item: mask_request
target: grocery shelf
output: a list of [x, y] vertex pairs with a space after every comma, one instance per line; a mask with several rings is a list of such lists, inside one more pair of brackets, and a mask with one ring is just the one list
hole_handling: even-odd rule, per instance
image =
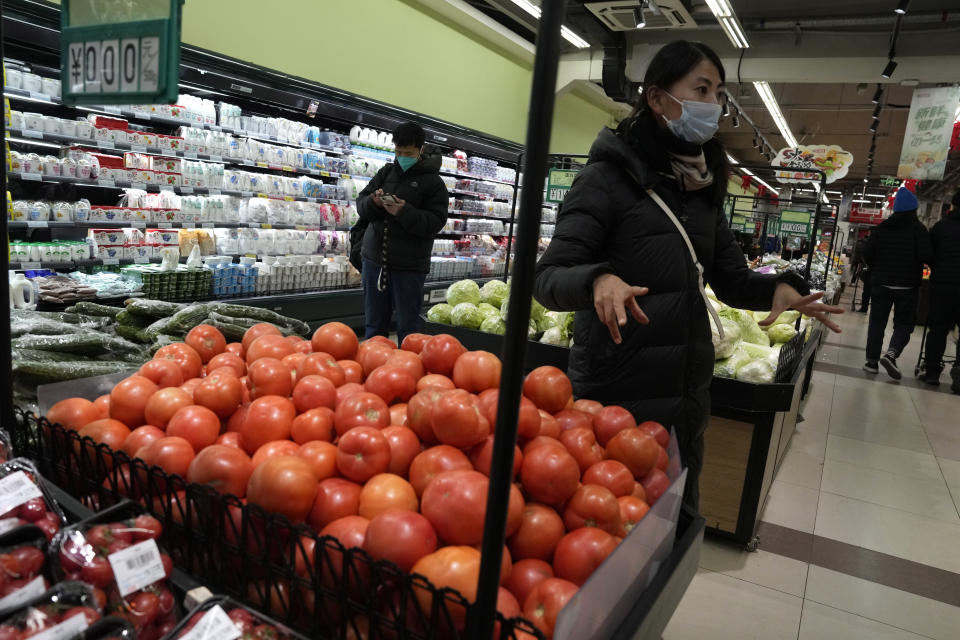
[[451, 210], [447, 213], [454, 216], [461, 217], [484, 219], [506, 222], [510, 222], [510, 217], [501, 217], [461, 210]]
[[456, 171], [451, 171], [441, 170], [439, 173], [443, 175], [466, 178], [494, 183], [511, 186], [514, 186], [514, 183], [469, 173]]
[[181, 228], [185, 229], [204, 228], [250, 228], [273, 229], [337, 231], [349, 231], [350, 227], [341, 225], [334, 227], [329, 227], [318, 225], [297, 225], [281, 223], [233, 222], [165, 222], [127, 221], [13, 221], [7, 221], [8, 228], [99, 228], [106, 227], [129, 228]]
[[495, 201], [511, 203], [513, 199], [509, 198], [504, 198], [476, 192], [467, 191], [456, 189], [448, 189], [448, 193], [456, 195], [460, 195], [472, 197], [486, 201]]

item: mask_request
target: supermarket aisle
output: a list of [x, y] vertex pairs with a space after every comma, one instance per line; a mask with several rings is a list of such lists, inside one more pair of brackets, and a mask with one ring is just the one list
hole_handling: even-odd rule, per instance
[[960, 419], [960, 397], [949, 393], [949, 381], [933, 391], [912, 377], [920, 346], [919, 328], [900, 361], [905, 378], [897, 384], [884, 374], [872, 376], [861, 371], [867, 327], [866, 314], [846, 313], [839, 321], [845, 333], [831, 336], [819, 353], [812, 388], [787, 454], [773, 484], [761, 519], [759, 552], [749, 553], [708, 538], [704, 544], [700, 569], [664, 635], [666, 640], [743, 638], [815, 640], [841, 638], [845, 640], [931, 638], [950, 640], [960, 637]]

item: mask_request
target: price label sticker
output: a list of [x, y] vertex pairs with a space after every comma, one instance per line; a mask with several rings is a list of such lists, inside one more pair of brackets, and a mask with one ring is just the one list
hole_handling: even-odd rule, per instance
[[273, 227], [273, 225], [268, 223], [264, 223], [259, 226], [263, 229], [272, 229]]
[[295, 201], [295, 197], [291, 196], [286, 196], [285, 195], [284, 200], [290, 202]]
[[299, 231], [304, 231], [308, 228], [306, 226], [302, 225], [295, 225], [295, 229]]
[[194, 193], [194, 191], [193, 187], [187, 186], [184, 186], [180, 187], [180, 192], [190, 194]]
[[306, 198], [307, 202], [316, 203], [318, 202], [318, 199], [314, 197], [308, 197]]
[[119, 259], [115, 258], [104, 258], [102, 261], [103, 265], [108, 266], [114, 266], [119, 265]]
[[23, 137], [38, 139], [43, 139], [44, 136], [42, 132], [34, 130], [24, 129], [21, 132]]
[[198, 157], [197, 153], [195, 152], [183, 152], [183, 157], [187, 159], [197, 159]]
[[114, 180], [106, 179], [99, 179], [98, 184], [103, 187], [116, 187], [116, 183]]
[[181, 636], [179, 640], [235, 640], [241, 636], [242, 632], [218, 604], [209, 610], [203, 616], [189, 632]]
[[247, 225], [248, 228], [260, 228], [260, 223], [249, 222]]
[[339, 175], [341, 176], [340, 177], [344, 179], [349, 179], [351, 178], [350, 174], [343, 173]]
[[172, 228], [172, 223], [168, 222], [160, 222], [158, 225], [159, 228]]
[[42, 175], [38, 173], [21, 173], [21, 179], [25, 181], [42, 181]]
[[109, 555], [108, 560], [113, 570], [121, 596], [126, 596], [166, 577], [160, 553], [155, 540], [148, 539]]
[[144, 221], [135, 221], [131, 223], [131, 227], [136, 228], [146, 228], [146, 222]]
[[223, 130], [221, 126], [210, 124], [212, 125], [207, 125], [210, 130], [218, 132]]
[[147, 151], [147, 146], [145, 145], [131, 145], [131, 150], [132, 152], [141, 153], [146, 153]]
[[188, 229], [192, 229], [196, 228], [196, 224], [192, 222], [186, 222], [182, 223], [182, 228]]
[[270, 196], [268, 194], [264, 193], [258, 193], [256, 194], [258, 198], [269, 198]]
[[312, 175], [320, 175], [320, 170], [311, 168], [309, 171]]
[[47, 228], [49, 225], [48, 221], [42, 220], [40, 221], [28, 221], [26, 225], [30, 228]]
[[251, 160], [244, 158], [242, 162], [244, 165], [249, 166], [254, 166], [254, 164]]
[[210, 161], [221, 163], [219, 162], [223, 162], [223, 157], [218, 155], [210, 155], [209, 157]]
[[318, 172], [320, 173], [319, 174], [324, 177], [331, 177], [331, 175], [328, 171], [322, 170]]
[[31, 640], [70, 640], [88, 628], [89, 624], [85, 615], [74, 615], [62, 622], [35, 635], [31, 636]]
[[150, 259], [146, 257], [138, 257], [134, 258], [134, 263], [137, 264], [148, 264], [150, 261]]
[[250, 198], [248, 197], [253, 197], [253, 193], [250, 191], [240, 191], [241, 197], [245, 197]]
[[295, 168], [291, 166], [283, 166], [281, 167], [282, 171], [291, 172], [295, 172]]
[[42, 268], [42, 263], [38, 262], [25, 262], [21, 264], [21, 270], [36, 270]]
[[20, 518], [15, 517], [0, 520], [0, 535], [1, 535], [18, 527], [20, 522]]
[[134, 111], [134, 118], [146, 120], [152, 120], [152, 114], [147, 112], [139, 111]]
[[175, 191], [175, 187], [172, 185], [166, 184], [162, 184], [164, 185], [160, 185], [160, 191], [164, 191], [173, 192]]
[[16, 471], [0, 480], [0, 513], [6, 513], [33, 499], [43, 497], [41, 490], [23, 471]]
[[215, 224], [210, 222], [205, 222], [207, 223], [202, 223], [202, 228], [209, 228], [211, 229], [215, 227]]
[[130, 184], [130, 188], [135, 189], [146, 191], [147, 186], [145, 183], [141, 182], [133, 182]]
[[52, 101], [51, 100], [51, 95], [39, 92], [30, 91], [29, 94], [32, 99], [48, 102]]
[[217, 188], [209, 188], [208, 191], [209, 195], [221, 195], [221, 190]]
[[103, 112], [104, 111], [111, 114], [120, 115], [121, 111], [118, 106], [110, 105], [106, 105], [102, 107]]
[[267, 168], [269, 167], [268, 163], [260, 161], [259, 161], [255, 163], [256, 166], [262, 168]]
[[115, 145], [113, 141], [102, 140], [97, 142], [97, 147], [101, 149], [114, 149]]

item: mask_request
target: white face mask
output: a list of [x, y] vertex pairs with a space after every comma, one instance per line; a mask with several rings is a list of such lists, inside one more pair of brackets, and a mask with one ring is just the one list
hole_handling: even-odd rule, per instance
[[703, 144], [714, 136], [719, 127], [719, 118], [722, 112], [722, 107], [718, 104], [714, 104], [687, 100], [681, 101], [668, 92], [666, 94], [682, 105], [682, 114], [677, 120], [670, 120], [663, 116], [669, 130], [680, 139], [696, 144]]

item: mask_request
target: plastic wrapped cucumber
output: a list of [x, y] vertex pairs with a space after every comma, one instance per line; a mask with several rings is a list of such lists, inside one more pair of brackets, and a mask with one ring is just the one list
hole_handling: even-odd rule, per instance
[[257, 307], [223, 303], [210, 304], [210, 310], [223, 315], [235, 318], [243, 318], [275, 324], [280, 327], [288, 327], [299, 335], [305, 335], [309, 333], [309, 325], [297, 319], [284, 316], [268, 309]]
[[118, 336], [127, 340], [144, 344], [148, 344], [154, 341], [143, 329], [136, 326], [125, 324], [117, 324], [114, 328]]
[[41, 335], [56, 335], [68, 333], [82, 333], [90, 331], [78, 324], [74, 324], [57, 321], [44, 318], [36, 318], [31, 320], [23, 319], [14, 320], [10, 324], [11, 337], [17, 337], [28, 334]]
[[211, 313], [211, 317], [201, 323], [215, 327], [222, 333], [228, 342], [237, 342], [242, 340], [243, 336], [247, 329], [247, 327], [231, 323], [221, 321], [212, 317], [215, 315], [224, 318], [219, 314]]
[[125, 301], [125, 306], [127, 310], [134, 314], [158, 318], [171, 316], [181, 309], [185, 306], [179, 303], [139, 298], [132, 298]]
[[22, 360], [13, 363], [13, 370], [15, 374], [29, 378], [38, 384], [42, 384], [102, 375], [137, 369], [137, 364], [128, 362], [110, 361], [101, 362], [95, 361], [84, 362], [72, 361], [59, 362]]
[[117, 324], [122, 325], [131, 326], [138, 329], [146, 328], [153, 320], [151, 317], [131, 313], [128, 309], [124, 309], [115, 318]]
[[167, 333], [174, 333], [187, 332], [198, 325], [209, 316], [209, 305], [205, 304], [195, 304], [183, 308], [170, 317], [170, 321], [167, 327], [168, 329]]
[[65, 353], [72, 353], [84, 355], [97, 355], [107, 352], [110, 337], [103, 334], [90, 332], [86, 333], [47, 336], [43, 335], [25, 335], [11, 341], [11, 346], [16, 349], [20, 348]]
[[86, 361], [90, 359], [87, 357], [72, 353], [61, 353], [53, 351], [46, 351], [22, 348], [23, 349], [13, 349], [11, 353], [13, 361], [21, 360], [44, 361]]
[[93, 316], [97, 316], [115, 318], [118, 313], [122, 310], [120, 307], [114, 307], [87, 301], [81, 301], [66, 309], [67, 312], [83, 314]]

